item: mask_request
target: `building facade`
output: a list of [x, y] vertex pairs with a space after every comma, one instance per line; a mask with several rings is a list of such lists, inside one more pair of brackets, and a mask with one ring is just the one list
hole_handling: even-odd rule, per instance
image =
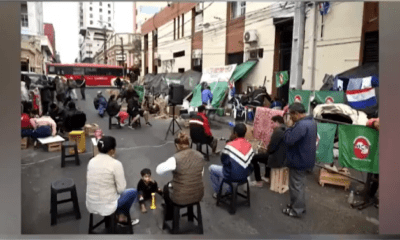
[[46, 71], [45, 70], [46, 63], [53, 62], [54, 51], [51, 43], [48, 37], [44, 32], [45, 30], [43, 22], [43, 6], [41, 2], [22, 2], [21, 5], [21, 71], [34, 72], [42, 74]]
[[[294, 15], [294, 2], [250, 2], [233, 2], [175, 3], [165, 8], [142, 25], [142, 74], [169, 72], [182, 72], [190, 69], [199, 71], [205, 68], [230, 64], [239, 64], [251, 60], [259, 61], [246, 78], [237, 82], [237, 89], [241, 92], [248, 86], [259, 86], [265, 84], [268, 92], [273, 95], [278, 95], [278, 91], [287, 92], [289, 84], [280, 89], [276, 88], [275, 79], [276, 73], [282, 71], [289, 71], [290, 76], [293, 35]], [[378, 61], [378, 37], [379, 25], [378, 2], [330, 2], [329, 11], [322, 16], [319, 4], [310, 3], [306, 5], [304, 49], [302, 69], [304, 82], [303, 89], [310, 90], [317, 90], [321, 88], [325, 74], [334, 75], [360, 65]]]
[[52, 47], [52, 49], [54, 53], [52, 57], [53, 57], [54, 61], [56, 60], [56, 55], [55, 57], [56, 51], [55, 33], [55, 31], [53, 25], [54, 24], [48, 23], [44, 23], [44, 35], [48, 37], [49, 40]]
[[79, 22], [80, 30], [79, 47], [80, 45], [79, 60], [81, 62], [85, 62], [92, 63], [96, 53], [104, 42], [111, 36], [114, 30], [114, 2], [79, 2]]

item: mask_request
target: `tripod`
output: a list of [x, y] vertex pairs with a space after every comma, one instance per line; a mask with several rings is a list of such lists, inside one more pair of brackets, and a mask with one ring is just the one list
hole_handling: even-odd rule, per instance
[[[173, 110], [173, 119], [172, 119], [166, 134], [165, 141], [167, 138], [170, 131], [173, 134], [171, 135], [175, 135], [175, 123], [177, 124], [181, 131], [182, 129], [181, 127], [175, 118], [175, 108], [176, 104], [173, 104], [168, 106], [172, 106]], [[171, 128], [172, 126], [172, 130]]]

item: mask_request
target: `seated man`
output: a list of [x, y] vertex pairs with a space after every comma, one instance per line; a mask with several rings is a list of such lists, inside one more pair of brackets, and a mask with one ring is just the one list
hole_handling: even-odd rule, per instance
[[267, 152], [254, 155], [252, 162], [254, 168], [254, 172], [256, 181], [251, 183], [251, 185], [259, 187], [263, 187], [263, 182], [261, 178], [259, 163], [263, 163], [266, 164], [264, 181], [268, 182], [270, 177], [270, 168], [281, 168], [284, 166], [286, 158], [286, 150], [284, 142], [283, 144], [284, 132], [286, 128], [283, 117], [277, 115], [271, 118], [275, 126], [273, 126], [274, 130], [269, 144], [267, 148]]
[[195, 150], [189, 147], [189, 136], [181, 132], [175, 140], [175, 145], [177, 150], [176, 154], [165, 162], [157, 166], [156, 170], [157, 174], [162, 175], [168, 172], [172, 171], [173, 175], [173, 180], [164, 186], [163, 194], [166, 208], [166, 220], [172, 220], [173, 216], [173, 203], [180, 205], [186, 205], [195, 203], [201, 201], [204, 195], [204, 190], [203, 177], [205, 161], [203, 155]]
[[86, 115], [84, 112], [77, 110], [74, 102], [70, 102], [68, 106], [69, 107], [67, 111], [66, 112], [64, 122], [64, 128], [65, 132], [69, 132], [77, 130], [82, 130], [86, 122]]
[[61, 131], [62, 134], [63, 130], [62, 128], [65, 116], [65, 110], [61, 108], [54, 103], [53, 102], [50, 106], [50, 109], [49, 114], [52, 119], [56, 122], [57, 127], [57, 131]]
[[147, 125], [152, 126], [149, 122], [148, 120], [149, 116], [149, 112], [147, 111], [142, 110], [138, 100], [132, 97], [128, 101], [127, 111], [130, 116], [131, 117], [133, 118], [132, 123], [129, 127], [133, 129], [136, 127], [134, 127], [140, 117], [144, 117], [146, 124]]
[[101, 91], [98, 91], [97, 97], [94, 100], [94, 105], [96, 110], [98, 110], [100, 116], [103, 118], [104, 116], [105, 111], [107, 107], [107, 101], [105, 97], [103, 96]]
[[197, 126], [195, 125], [201, 125], [204, 130], [205, 137], [204, 142], [212, 148], [213, 153], [217, 152], [216, 151], [217, 145], [217, 139], [215, 139], [212, 135], [210, 127], [207, 116], [205, 114], [205, 107], [206, 106], [202, 105], [198, 107], [198, 112], [196, 116], [192, 117], [191, 121], [190, 119], [191, 130], [192, 132], [192, 128], [196, 128]]
[[[213, 164], [209, 168], [212, 185], [214, 192], [213, 197], [216, 198], [223, 180], [224, 179], [237, 182], [246, 181], [247, 177], [251, 174], [252, 170], [251, 161], [253, 157], [254, 153], [251, 144], [244, 138], [246, 133], [246, 127], [244, 123], [240, 123], [235, 125], [233, 132], [233, 140], [227, 144], [222, 152], [221, 158], [222, 166]], [[227, 191], [231, 193], [232, 189], [229, 189]]]
[[[30, 122], [34, 130], [27, 135], [35, 140], [39, 138], [45, 138], [51, 136], [56, 136], [57, 132], [57, 128], [56, 124], [52, 118], [47, 116], [37, 117], [38, 113], [38, 111], [37, 110], [33, 110], [31, 114]], [[35, 144], [36, 146], [36, 141]]]
[[210, 103], [212, 102], [213, 94], [212, 95], [210, 86], [207, 86], [202, 92], [202, 102], [204, 105], [208, 105], [209, 101]]

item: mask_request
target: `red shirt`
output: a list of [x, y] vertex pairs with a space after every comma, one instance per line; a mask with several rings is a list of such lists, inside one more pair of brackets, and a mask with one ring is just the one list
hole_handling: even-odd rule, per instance
[[21, 128], [25, 129], [27, 128], [31, 128], [33, 127], [31, 123], [30, 122], [30, 118], [28, 114], [25, 113], [21, 115]]
[[204, 113], [198, 113], [197, 115], [201, 117], [203, 120], [203, 124], [204, 130], [206, 135], [211, 136], [212, 136], [211, 130], [209, 124], [208, 120]]

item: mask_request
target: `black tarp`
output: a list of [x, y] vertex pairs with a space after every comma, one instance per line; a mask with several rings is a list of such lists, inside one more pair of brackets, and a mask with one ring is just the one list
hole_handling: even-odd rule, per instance
[[165, 73], [153, 75], [154, 74], [148, 74], [144, 76], [144, 83], [147, 91], [153, 91], [154, 87], [154, 94], [161, 94], [168, 95], [168, 83], [173, 83], [182, 84], [184, 87], [184, 96], [186, 96], [192, 92], [194, 88], [198, 85], [201, 79], [202, 74], [199, 72], [189, 70], [184, 73]]
[[[371, 64], [367, 64], [357, 67], [351, 69], [341, 73], [337, 75], [339, 78], [344, 78], [348, 79], [353, 78], [362, 78], [372, 76], [377, 76], [379, 79], [379, 63], [369, 63]], [[363, 109], [362, 111], [366, 113], [367, 114], [369, 118], [374, 117], [378, 117], [379, 105], [379, 87], [376, 87], [375, 89], [377, 101], [377, 105]], [[346, 100], [346, 105], [347, 103], [347, 98]]]

